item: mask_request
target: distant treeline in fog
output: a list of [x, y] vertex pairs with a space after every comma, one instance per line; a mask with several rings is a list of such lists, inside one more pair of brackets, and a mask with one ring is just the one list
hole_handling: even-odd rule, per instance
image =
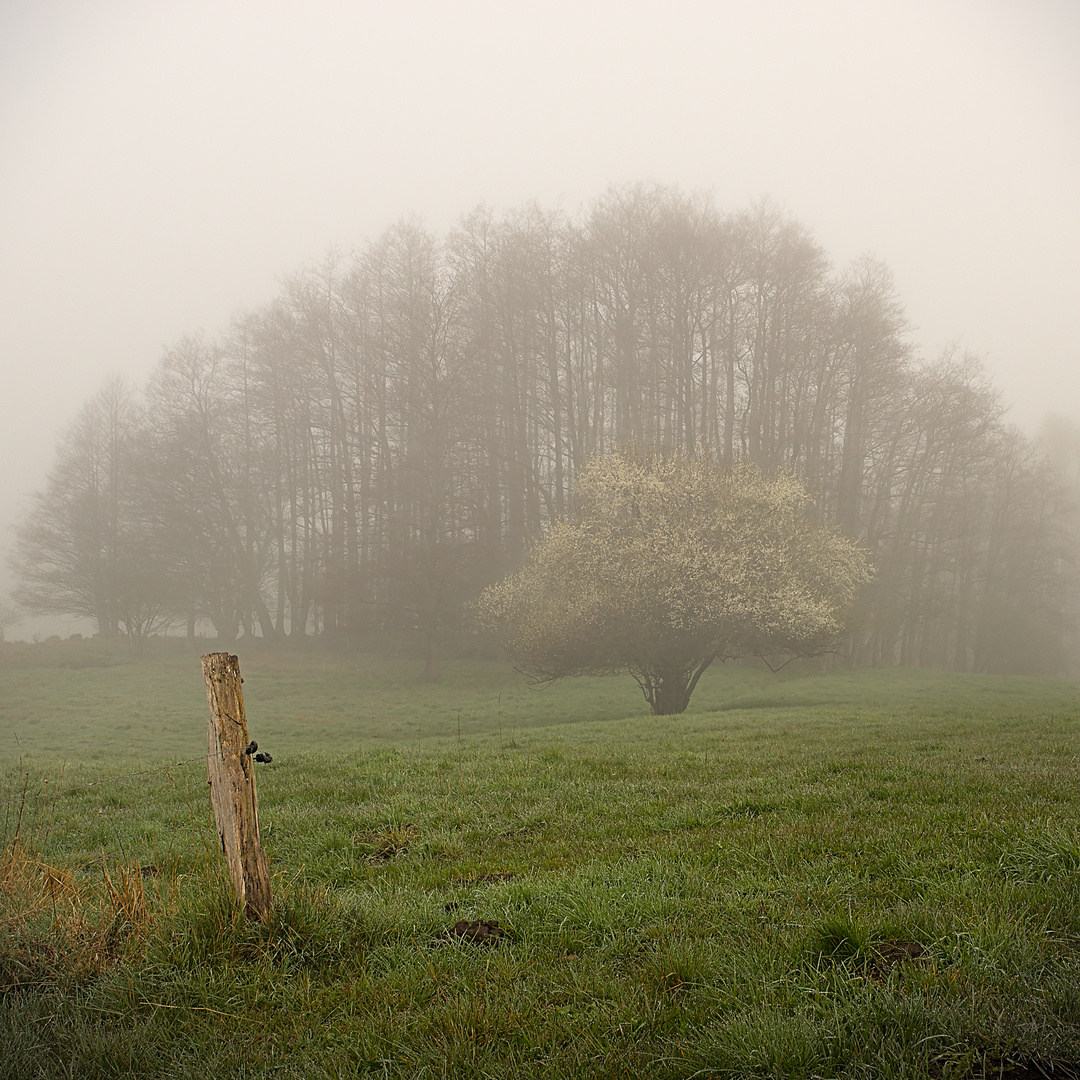
[[[1003, 420], [1004, 405], [977, 362], [953, 353], [928, 364], [914, 358], [889, 269], [868, 257], [837, 271], [805, 228], [766, 201], [734, 214], [669, 188], [641, 186], [610, 190], [576, 218], [531, 205], [502, 215], [478, 208], [445, 238], [403, 221], [348, 259], [334, 255], [295, 274], [266, 306], [240, 315], [217, 338], [187, 337], [168, 350], [142, 393], [112, 379], [87, 403], [61, 441], [48, 484], [18, 529], [15, 561], [27, 610], [92, 616], [104, 636], [210, 624], [220, 637], [335, 634], [426, 649], [433, 671], [440, 651], [469, 641], [471, 602], [485, 585], [516, 567], [531, 539], [572, 506], [574, 476], [591, 455], [625, 442], [709, 452], [720, 462], [745, 459], [802, 477], [826, 518], [865, 543], [877, 568], [845, 648], [855, 664], [918, 664], [993, 671], [1061, 671], [1074, 661], [1077, 531], [1070, 475]], [[1057, 432], [1059, 464], [1076, 463], [1075, 432]]]

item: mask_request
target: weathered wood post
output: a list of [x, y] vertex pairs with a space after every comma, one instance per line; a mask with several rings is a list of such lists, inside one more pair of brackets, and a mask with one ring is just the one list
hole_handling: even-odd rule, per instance
[[243, 701], [238, 657], [227, 653], [215, 653], [202, 656], [202, 666], [207, 689], [209, 709], [207, 766], [212, 805], [223, 852], [236, 895], [246, 914], [266, 921], [271, 907], [271, 891], [267, 860], [261, 844], [253, 759], [248, 751], [249, 741]]

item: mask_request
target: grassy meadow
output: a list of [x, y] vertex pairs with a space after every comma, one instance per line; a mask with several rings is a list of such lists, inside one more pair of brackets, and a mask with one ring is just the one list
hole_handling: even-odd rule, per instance
[[205, 779], [206, 701], [197, 649], [163, 642], [138, 659], [84, 642], [0, 648], [0, 1077], [299, 1077], [1080, 1077], [1080, 699], [1075, 682], [904, 671], [815, 674], [724, 667], [708, 673], [683, 717], [652, 718], [631, 679], [573, 680], [538, 692], [502, 664], [455, 662], [439, 687], [418, 683], [420, 664], [361, 656], [239, 647], [250, 733], [275, 759], [257, 772], [262, 833], [273, 875], [274, 913], [266, 926], [238, 916], [219, 862]]

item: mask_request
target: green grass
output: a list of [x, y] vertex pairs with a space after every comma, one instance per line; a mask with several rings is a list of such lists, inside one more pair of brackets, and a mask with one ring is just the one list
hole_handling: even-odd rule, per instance
[[[632, 679], [592, 680], [537, 689], [506, 665], [482, 662], [448, 663], [444, 681], [436, 686], [420, 683], [421, 663], [345, 653], [276, 650], [255, 644], [239, 648], [249, 726], [257, 739], [276, 749], [351, 747], [376, 740], [413, 741], [499, 728], [508, 732], [541, 725], [621, 717], [641, 711], [646, 706]], [[0, 648], [0, 763], [20, 760], [116, 761], [118, 757], [185, 758], [205, 753], [207, 703], [199, 656], [211, 643], [160, 642], [142, 658], [90, 642]], [[741, 669], [751, 681], [758, 674]]]
[[[505, 664], [461, 661], [447, 665], [442, 684], [420, 683], [421, 662], [307, 648], [289, 652], [254, 641], [238, 646], [250, 730], [270, 750], [351, 749], [382, 741], [410, 743], [494, 730], [506, 735], [537, 727], [621, 719], [649, 711], [639, 690], [630, 677], [565, 680], [538, 689]], [[151, 641], [142, 657], [92, 641], [0, 645], [0, 763], [67, 761], [69, 769], [128, 760], [171, 761], [204, 755], [207, 706], [199, 656], [212, 642]], [[844, 714], [873, 712], [888, 723], [905, 716], [963, 711], [998, 716], [1015, 710], [1049, 712], [1075, 709], [1078, 691], [1074, 682], [1026, 677], [976, 677], [902, 669], [819, 675], [792, 667], [779, 674], [739, 665], [717, 665], [704, 674], [686, 715], [771, 708]]]
[[[0, 771], [6, 875], [0, 884], [0, 1076], [338, 1076], [947, 1077], [1063, 1075], [1080, 1064], [1080, 724], [1075, 683], [892, 671], [776, 677], [740, 667], [710, 673], [684, 717], [646, 717], [636, 687], [624, 680], [582, 680], [534, 692], [501, 665], [454, 664], [441, 688], [417, 684], [418, 665], [354, 658], [241, 653], [249, 727], [276, 759], [258, 771], [261, 826], [274, 877], [275, 913], [265, 927], [238, 917], [219, 867], [202, 766], [206, 706], [197, 655], [178, 648], [137, 662], [74, 669], [12, 663], [0, 670], [5, 718], [16, 715], [22, 753]], [[457, 920], [497, 920], [508, 935], [493, 949], [446, 936]], [[109, 728], [153, 699], [168, 733], [134, 724], [115, 736]], [[9, 857], [21, 814], [20, 863]], [[162, 763], [188, 753], [195, 763], [165, 769]], [[101, 754], [78, 762], [72, 744]]]

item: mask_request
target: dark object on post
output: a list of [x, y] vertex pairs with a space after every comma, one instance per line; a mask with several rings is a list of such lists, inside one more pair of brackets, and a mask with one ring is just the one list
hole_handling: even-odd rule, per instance
[[227, 653], [214, 653], [202, 657], [202, 666], [207, 689], [209, 709], [207, 766], [213, 810], [221, 844], [235, 892], [246, 914], [267, 921], [271, 905], [271, 892], [267, 860], [260, 841], [254, 771], [249, 750], [249, 742], [242, 695], [238, 658]]
[[254, 739], [246, 745], [248, 746], [244, 749], [244, 753], [248, 755], [254, 754], [258, 749], [258, 744]]

